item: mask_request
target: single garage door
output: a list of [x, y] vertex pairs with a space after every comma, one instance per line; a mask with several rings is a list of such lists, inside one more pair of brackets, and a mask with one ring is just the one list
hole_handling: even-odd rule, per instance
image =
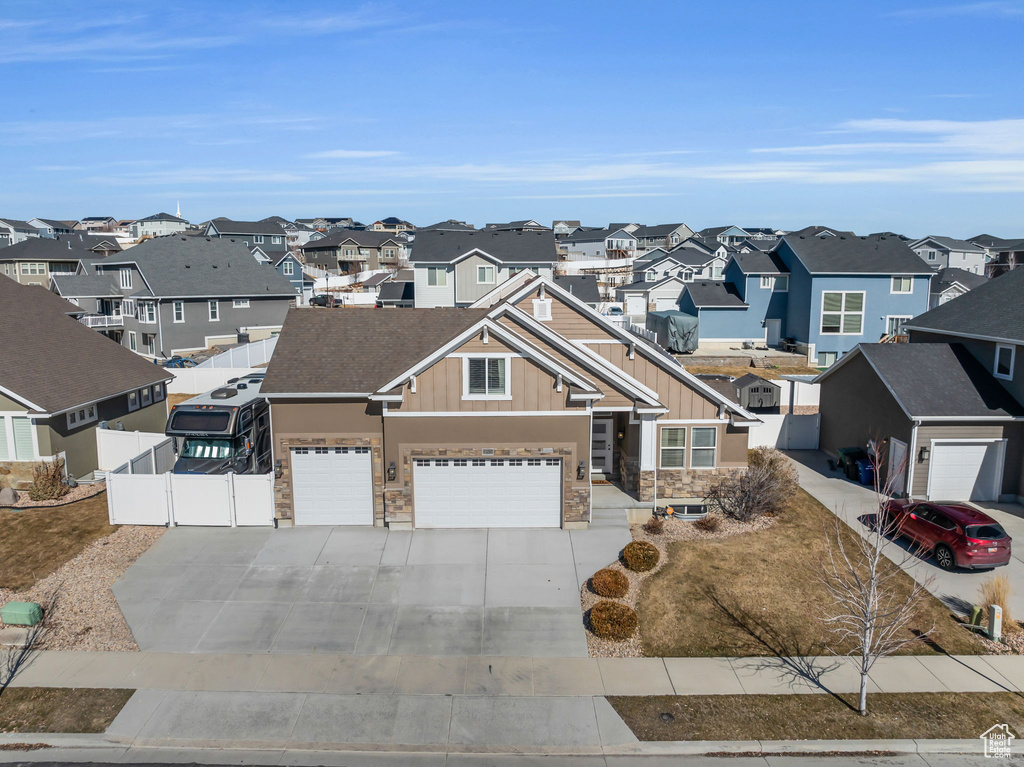
[[1000, 486], [1003, 443], [999, 441], [985, 442], [936, 442], [932, 444], [928, 489], [928, 499], [935, 500], [961, 501], [965, 500], [988, 501], [997, 500]]
[[559, 527], [561, 516], [561, 459], [417, 459], [414, 468], [414, 526], [422, 528], [543, 527]]
[[626, 296], [626, 306], [625, 310], [627, 315], [638, 315], [646, 313], [646, 297], [643, 295], [637, 295], [631, 294]]
[[678, 303], [680, 298], [678, 297], [660, 297], [655, 299], [656, 311], [673, 311], [679, 309]]
[[373, 525], [373, 497], [371, 456], [369, 447], [304, 447], [291, 449], [295, 525]]

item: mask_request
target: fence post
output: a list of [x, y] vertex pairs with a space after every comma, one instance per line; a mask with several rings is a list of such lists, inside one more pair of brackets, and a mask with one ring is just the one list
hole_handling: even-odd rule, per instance
[[108, 520], [111, 525], [115, 524], [113, 512], [114, 507], [113, 492], [113, 477], [115, 476], [112, 472], [108, 472], [106, 479], [106, 486], [108, 509]]
[[228, 485], [228, 504], [230, 519], [230, 526], [233, 528], [237, 527], [235, 495], [235, 473], [230, 471], [227, 475]]
[[173, 483], [173, 473], [167, 473], [163, 475], [165, 479], [165, 486], [167, 515], [168, 519], [167, 523], [169, 527], [177, 527], [174, 510]]

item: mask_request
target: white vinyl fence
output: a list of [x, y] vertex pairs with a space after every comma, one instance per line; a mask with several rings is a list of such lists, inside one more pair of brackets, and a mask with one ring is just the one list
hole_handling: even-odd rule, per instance
[[780, 378], [774, 382], [780, 386], [780, 404], [791, 407], [810, 406], [819, 406], [819, 400], [820, 384], [811, 383], [812, 376], [798, 378], [794, 377]]
[[749, 428], [749, 447], [774, 447], [785, 450], [818, 450], [820, 418], [819, 414], [798, 415], [791, 414], [781, 415], [776, 414], [766, 415], [758, 414], [757, 417], [764, 423]]
[[270, 338], [238, 346], [208, 359], [197, 365], [195, 369], [224, 368], [252, 368], [269, 362], [276, 347], [278, 336], [272, 336]]
[[[172, 442], [165, 434], [134, 431], [122, 431], [107, 429], [95, 429], [98, 457], [98, 470], [106, 472], [113, 471], [127, 462], [135, 459], [141, 454], [147, 454], [153, 448], [161, 447], [164, 443]], [[173, 457], [173, 444], [170, 448]]]
[[314, 291], [320, 293], [338, 288], [350, 286], [364, 281], [375, 275], [391, 273], [389, 269], [370, 270], [354, 274], [338, 275], [305, 264], [303, 268], [304, 273], [315, 278]]
[[273, 475], [214, 475], [123, 473], [108, 474], [107, 482], [108, 513], [111, 524], [176, 526], [181, 525], [204, 526], [273, 526], [274, 516], [273, 493]]
[[224, 385], [232, 378], [240, 378], [255, 372], [265, 372], [264, 369], [258, 369], [249, 367], [233, 368], [222, 367], [206, 368], [198, 366], [194, 368], [168, 368], [167, 372], [174, 374], [174, 379], [167, 384], [167, 392], [171, 394], [199, 394]]
[[345, 306], [376, 306], [377, 294], [374, 292], [350, 292], [348, 293], [336, 293], [335, 298], [339, 303]]

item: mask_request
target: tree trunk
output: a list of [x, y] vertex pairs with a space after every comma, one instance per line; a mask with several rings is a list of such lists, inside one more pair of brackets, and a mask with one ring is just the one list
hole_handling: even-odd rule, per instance
[[861, 672], [859, 702], [859, 713], [863, 716], [867, 716], [868, 712], [866, 703], [867, 701], [867, 694], [868, 674], [866, 670], [862, 670]]

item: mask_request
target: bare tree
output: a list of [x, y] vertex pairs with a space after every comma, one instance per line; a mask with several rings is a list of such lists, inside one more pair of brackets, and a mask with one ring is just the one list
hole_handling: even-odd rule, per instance
[[48, 630], [49, 621], [58, 602], [59, 585], [50, 595], [43, 606], [43, 618], [35, 625], [27, 628], [24, 638], [16, 644], [0, 647], [0, 695], [11, 684], [21, 671], [30, 664], [40, 649], [44, 638]]
[[838, 517], [832, 529], [826, 532], [826, 550], [820, 577], [833, 603], [825, 607], [823, 620], [839, 644], [849, 646], [848, 655], [859, 656], [859, 713], [867, 715], [867, 693], [868, 675], [877, 660], [895, 653], [909, 645], [923, 640], [933, 629], [911, 631], [921, 618], [921, 605], [928, 592], [931, 576], [922, 582], [908, 576], [904, 568], [918, 561], [920, 552], [900, 546], [894, 541], [900, 537], [901, 519], [888, 511], [891, 490], [899, 484], [905, 471], [904, 467], [895, 467], [883, 484], [877, 470], [883, 462], [877, 459], [875, 476], [876, 512], [864, 532], [852, 536]]

